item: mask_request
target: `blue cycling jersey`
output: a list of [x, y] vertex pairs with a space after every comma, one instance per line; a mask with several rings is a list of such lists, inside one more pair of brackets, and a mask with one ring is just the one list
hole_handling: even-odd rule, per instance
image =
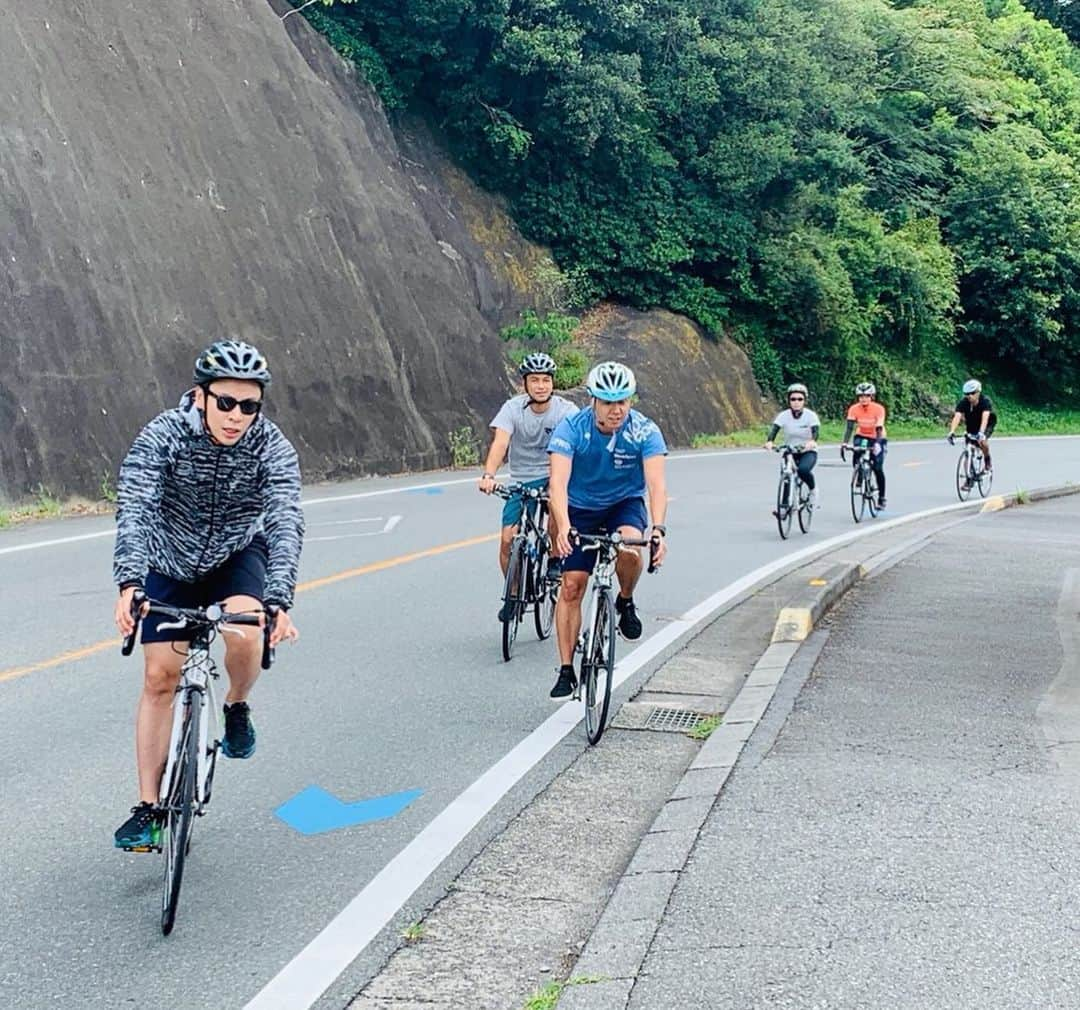
[[646, 496], [643, 461], [651, 457], [668, 453], [660, 428], [652, 420], [635, 410], [630, 410], [623, 424], [612, 434], [605, 434], [598, 430], [594, 410], [590, 407], [562, 420], [553, 433], [548, 444], [548, 452], [565, 456], [573, 461], [567, 497], [571, 506], [583, 509], [602, 509], [627, 499]]

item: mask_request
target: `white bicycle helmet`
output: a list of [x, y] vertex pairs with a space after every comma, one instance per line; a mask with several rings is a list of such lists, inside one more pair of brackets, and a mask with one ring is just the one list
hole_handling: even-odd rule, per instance
[[636, 379], [631, 369], [621, 363], [611, 361], [598, 364], [588, 374], [586, 385], [589, 394], [595, 398], [609, 402], [614, 402], [630, 398], [636, 391]]
[[554, 376], [557, 370], [556, 362], [551, 356], [543, 352], [534, 352], [527, 355], [522, 361], [519, 367], [519, 373], [523, 377], [533, 374], [541, 374]]
[[855, 396], [866, 395], [876, 396], [876, 388], [874, 384], [870, 382], [862, 382], [856, 385]]
[[980, 381], [974, 379], [970, 379], [963, 383], [962, 391], [965, 395], [982, 391], [982, 386]]
[[792, 383], [787, 388], [786, 392], [788, 397], [794, 393], [801, 393], [806, 398], [808, 398], [808, 389], [803, 383]]

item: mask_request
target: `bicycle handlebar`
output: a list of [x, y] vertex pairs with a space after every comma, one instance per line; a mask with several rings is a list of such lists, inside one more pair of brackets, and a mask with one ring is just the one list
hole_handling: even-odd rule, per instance
[[261, 626], [263, 633], [261, 669], [269, 669], [274, 660], [275, 650], [270, 644], [270, 634], [278, 611], [278, 607], [270, 606], [261, 615], [252, 613], [227, 613], [222, 604], [211, 604], [205, 608], [181, 608], [151, 599], [137, 590], [132, 597], [131, 612], [135, 625], [131, 633], [124, 637], [121, 648], [122, 655], [129, 656], [133, 650], [140, 622], [151, 613], [170, 617], [177, 622], [176, 627], [202, 627], [215, 629], [228, 625]]
[[649, 564], [646, 571], [651, 574], [657, 570], [654, 560], [659, 540], [655, 538], [625, 538], [617, 531], [611, 534], [587, 534], [571, 529], [569, 533], [569, 539], [573, 543], [582, 545], [582, 550], [598, 550], [604, 547], [612, 548], [617, 551], [630, 547], [637, 547], [648, 546], [650, 550]]
[[507, 500], [513, 497], [518, 497], [537, 500], [547, 500], [547, 489], [531, 488], [519, 482], [511, 485], [495, 485], [492, 490], [492, 494]]

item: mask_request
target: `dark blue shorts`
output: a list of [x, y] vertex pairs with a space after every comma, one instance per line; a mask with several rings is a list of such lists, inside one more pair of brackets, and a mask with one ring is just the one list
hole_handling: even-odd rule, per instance
[[[596, 534], [613, 532], [626, 525], [644, 533], [649, 519], [644, 498], [629, 498], [601, 510], [580, 509], [570, 505], [569, 510], [570, 525], [580, 533]], [[596, 564], [597, 550], [584, 551], [580, 545], [576, 545], [569, 556], [563, 560], [563, 571], [582, 571], [591, 573]]]
[[[151, 599], [185, 608], [201, 607], [220, 602], [231, 596], [244, 595], [263, 601], [267, 564], [267, 549], [265, 540], [259, 535], [247, 547], [232, 556], [197, 583], [187, 583], [151, 570], [146, 579], [145, 592]], [[151, 614], [142, 623], [142, 644], [171, 641], [190, 641], [193, 633], [187, 629], [158, 630], [158, 623], [169, 623], [169, 617]]]

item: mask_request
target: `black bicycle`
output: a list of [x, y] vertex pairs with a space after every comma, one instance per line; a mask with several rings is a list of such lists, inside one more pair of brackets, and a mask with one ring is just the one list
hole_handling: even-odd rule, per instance
[[[210, 801], [220, 739], [213, 682], [219, 677], [209, 647], [219, 632], [243, 634], [236, 625], [260, 626], [263, 613], [227, 613], [221, 603], [193, 609], [179, 608], [134, 594], [131, 611], [137, 625], [122, 643], [122, 655], [132, 654], [140, 620], [151, 613], [173, 618], [158, 628], [191, 629], [193, 634], [174, 697], [171, 737], [156, 810], [158, 836], [156, 845], [136, 851], [156, 851], [165, 853], [161, 921], [162, 933], [168, 936], [173, 929], [187, 854], [189, 850], [195, 817], [204, 815]], [[274, 613], [268, 609], [263, 630], [262, 669], [269, 669], [275, 655], [269, 639]]]
[[656, 544], [652, 540], [624, 538], [618, 531], [611, 534], [585, 534], [570, 530], [570, 542], [582, 544], [584, 550], [596, 550], [598, 554], [592, 577], [592, 584], [587, 614], [583, 620], [576, 649], [582, 655], [579, 682], [573, 696], [575, 700], [584, 698], [586, 735], [590, 744], [596, 744], [604, 732], [610, 704], [615, 663], [615, 642], [617, 626], [615, 604], [615, 565], [620, 550], [645, 546], [650, 546], [649, 574], [655, 571], [654, 559]]
[[[872, 519], [877, 515], [879, 498], [876, 475], [873, 468], [871, 455], [873, 440], [856, 436], [851, 447], [855, 457], [851, 482], [851, 509], [854, 521], [860, 523], [868, 510]], [[846, 461], [845, 446], [841, 446], [841, 458]]]
[[548, 531], [548, 500], [546, 491], [518, 483], [507, 486], [496, 485], [492, 492], [503, 499], [520, 498], [523, 503], [521, 524], [511, 543], [504, 585], [501, 630], [503, 661], [511, 660], [518, 627], [531, 607], [536, 634], [540, 640], [546, 639], [551, 633], [561, 578], [557, 570], [550, 570], [548, 562], [551, 557], [551, 541]]
[[777, 506], [773, 513], [782, 539], [787, 539], [790, 533], [793, 516], [797, 515], [799, 527], [804, 534], [809, 532], [812, 520], [813, 508], [810, 489], [806, 486], [798, 472], [795, 457], [797, 453], [804, 451], [804, 446], [774, 446], [774, 451], [782, 453], [777, 494]]
[[985, 467], [985, 460], [978, 437], [965, 432], [964, 439], [964, 447], [957, 461], [956, 474], [956, 488], [959, 499], [966, 502], [971, 496], [973, 491], [977, 489], [980, 496], [985, 498], [991, 490], [993, 473]]

